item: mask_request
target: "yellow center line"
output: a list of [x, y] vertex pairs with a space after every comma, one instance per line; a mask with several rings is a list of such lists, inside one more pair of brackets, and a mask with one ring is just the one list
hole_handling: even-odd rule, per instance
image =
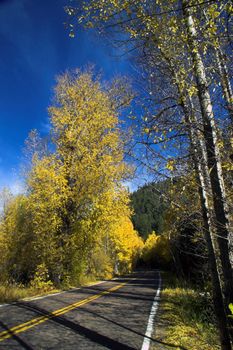
[[0, 333], [0, 342], [4, 340], [12, 337], [16, 334], [23, 332], [40, 324], [43, 323], [48, 320], [53, 318], [64, 314], [79, 307], [99, 298], [103, 296], [111, 293], [119, 289], [129, 282], [127, 281], [111, 288], [98, 294], [92, 296], [78, 302], [69, 305], [63, 308], [54, 311], [45, 315], [38, 317], [26, 322], [13, 327]]

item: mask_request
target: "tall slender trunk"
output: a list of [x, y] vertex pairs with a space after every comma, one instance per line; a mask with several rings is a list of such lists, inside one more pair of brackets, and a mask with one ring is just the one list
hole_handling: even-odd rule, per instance
[[226, 103], [227, 109], [229, 113], [230, 119], [233, 126], [233, 93], [230, 80], [228, 71], [224, 57], [220, 47], [219, 47], [215, 49], [216, 57], [217, 64], [220, 77], [221, 84], [223, 93]]
[[[219, 45], [215, 50], [216, 56], [216, 60], [221, 83], [223, 95], [226, 102], [226, 106], [228, 111], [230, 122], [229, 132], [227, 134], [225, 138], [225, 149], [226, 147], [228, 161], [233, 162], [233, 93], [228, 71], [225, 58], [219, 44]], [[232, 180], [233, 180], [232, 176], [233, 172], [228, 170], [224, 173], [227, 184], [228, 182], [229, 189], [232, 185]], [[230, 257], [231, 265], [233, 262], [233, 238], [231, 235], [229, 242]]]
[[[233, 143], [232, 139], [233, 131], [233, 93], [228, 70], [226, 63], [226, 60], [223, 53], [221, 49], [221, 39], [215, 37], [215, 41], [212, 45], [214, 49], [215, 56], [217, 67], [218, 72], [222, 89], [224, 100], [225, 98], [226, 107], [228, 111], [229, 118], [231, 122], [230, 125], [230, 129], [225, 141], [226, 148], [228, 152], [230, 160], [233, 160]], [[209, 26], [209, 30], [210, 28], [210, 20], [208, 15], [204, 9], [203, 13], [206, 20], [206, 22]], [[212, 37], [210, 35], [210, 43], [211, 41]]]
[[214, 309], [218, 326], [221, 345], [222, 350], [231, 350], [231, 346], [226, 314], [225, 312], [223, 295], [220, 280], [220, 276], [217, 263], [217, 258], [216, 249], [214, 244], [215, 228], [213, 224], [213, 219], [211, 219], [211, 207], [208, 198], [212, 197], [212, 193], [207, 162], [206, 148], [197, 124], [198, 124], [195, 115], [191, 116], [190, 109], [183, 91], [181, 87], [173, 64], [170, 58], [167, 57], [166, 53], [161, 50], [161, 53], [169, 65], [172, 74], [176, 79], [177, 91], [178, 89], [180, 103], [184, 113], [185, 120], [189, 134], [190, 143], [193, 151], [193, 160], [198, 183], [199, 185], [199, 194], [202, 212], [204, 231], [208, 254], [208, 260], [210, 268], [212, 287]]
[[199, 189], [199, 194], [201, 205], [205, 238], [207, 246], [208, 256], [208, 260], [210, 268], [212, 284], [213, 301], [215, 313], [218, 325], [221, 347], [222, 350], [231, 350], [231, 346], [229, 333], [227, 325], [227, 319], [225, 311], [223, 298], [217, 263], [217, 260], [214, 245], [214, 227], [211, 219], [210, 208], [208, 197], [210, 186], [206, 161], [205, 151], [201, 143], [200, 135], [198, 135], [198, 130], [195, 126], [196, 120], [190, 117], [190, 110], [185, 98], [182, 94], [181, 97], [181, 105], [183, 109], [186, 123], [188, 127], [190, 143], [193, 151], [192, 155]]
[[208, 84], [206, 76], [205, 69], [200, 53], [197, 38], [197, 34], [194, 21], [190, 11], [187, 0], [183, 0], [183, 13], [185, 18], [190, 50], [194, 66], [194, 73], [196, 80], [203, 124], [204, 137], [206, 146], [208, 165], [209, 172], [213, 197], [213, 203], [215, 215], [215, 223], [217, 238], [224, 281], [224, 289], [225, 303], [226, 311], [228, 306], [233, 300], [233, 278], [228, 246], [230, 234], [228, 216], [228, 209], [226, 203], [226, 199], [219, 151], [217, 143], [217, 136], [212, 105], [208, 88]]

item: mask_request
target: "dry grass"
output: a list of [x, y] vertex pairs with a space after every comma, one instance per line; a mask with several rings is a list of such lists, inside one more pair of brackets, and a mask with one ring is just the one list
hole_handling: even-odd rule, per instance
[[[220, 346], [218, 336], [218, 332], [215, 325], [214, 317], [210, 297], [206, 294], [194, 289], [184, 287], [183, 283], [179, 281], [172, 281], [169, 275], [165, 275], [164, 282], [164, 288], [161, 295], [161, 299], [158, 326], [164, 328], [162, 338], [159, 339], [165, 343], [173, 346], [162, 347], [165, 349], [200, 350], [219, 350]], [[154, 344], [154, 349], [158, 349], [158, 345]]]
[[41, 289], [16, 285], [0, 285], [0, 303], [8, 303], [12, 302], [29, 297], [41, 295], [58, 291], [57, 289], [53, 288], [45, 289]]
[[0, 302], [2, 303], [6, 303], [14, 301], [25, 298], [26, 297], [31, 296], [34, 294], [30, 288], [21, 287], [17, 286], [9, 285], [0, 285]]
[[58, 292], [62, 290], [68, 290], [79, 287], [83, 286], [87, 286], [92, 284], [98, 282], [93, 276], [82, 276], [78, 284], [66, 284], [62, 285], [59, 289], [55, 288], [52, 284], [44, 283], [36, 284], [29, 287], [23, 285], [11, 284], [0, 284], [0, 303], [8, 303], [16, 301], [22, 299], [30, 297], [39, 296], [46, 294]]

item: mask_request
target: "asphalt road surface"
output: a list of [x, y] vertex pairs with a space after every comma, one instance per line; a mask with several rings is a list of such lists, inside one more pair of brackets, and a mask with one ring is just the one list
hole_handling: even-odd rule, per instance
[[102, 349], [129, 350], [141, 349], [151, 308], [159, 283], [159, 273], [155, 271], [138, 272], [126, 277], [104, 282], [99, 284], [54, 295], [28, 301], [23, 301], [0, 307], [0, 349], [8, 350], [21, 349], [34, 349], [38, 350], [45, 349], [68, 350], [75, 349], [86, 350], [93, 349], [98, 350]]

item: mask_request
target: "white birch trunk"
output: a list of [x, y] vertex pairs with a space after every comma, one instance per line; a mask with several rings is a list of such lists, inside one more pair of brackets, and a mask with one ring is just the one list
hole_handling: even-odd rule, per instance
[[219, 149], [217, 143], [217, 135], [213, 111], [204, 65], [199, 51], [199, 47], [197, 39], [197, 34], [194, 21], [189, 9], [187, 0], [183, 0], [183, 12], [186, 24], [190, 49], [194, 67], [194, 74], [196, 81], [202, 117], [204, 136], [206, 146], [208, 165], [212, 190], [215, 216], [215, 223], [218, 240], [218, 244], [224, 280], [224, 291], [226, 308], [233, 300], [233, 277], [229, 254], [229, 240], [230, 236], [228, 216], [228, 210], [226, 202], [226, 198]]

